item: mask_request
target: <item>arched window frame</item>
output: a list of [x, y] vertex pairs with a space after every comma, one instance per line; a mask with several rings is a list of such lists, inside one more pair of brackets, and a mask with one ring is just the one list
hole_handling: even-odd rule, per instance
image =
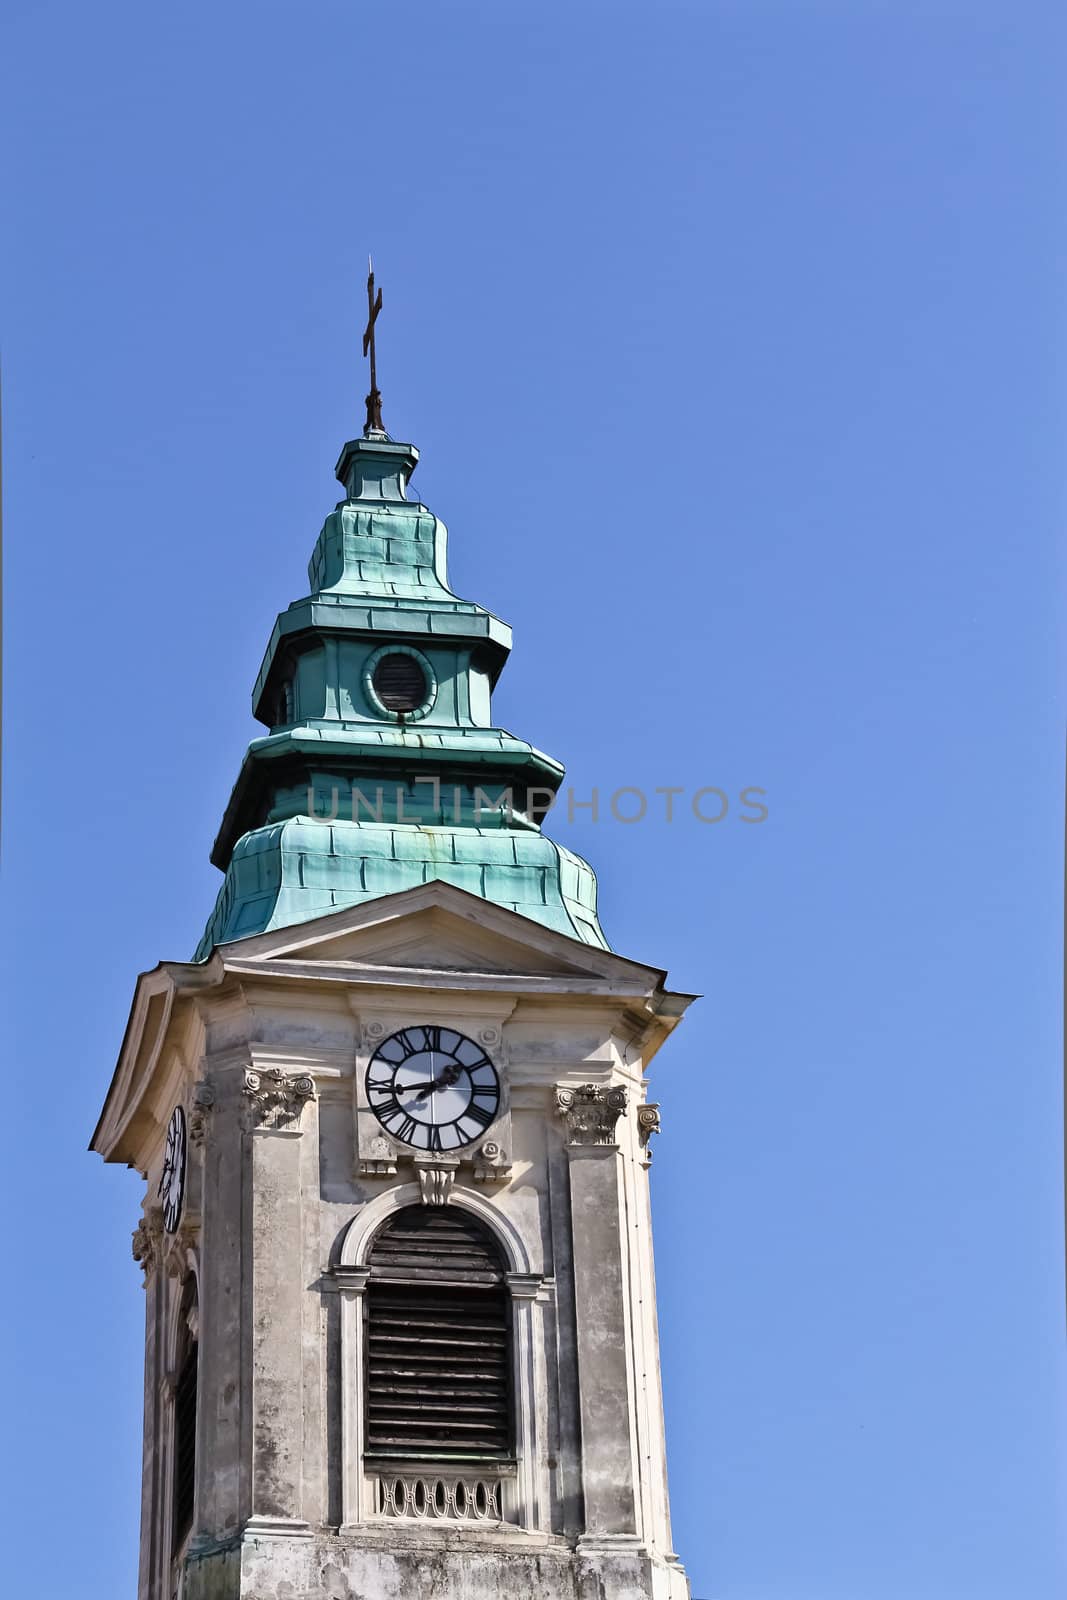
[[[165, 1471], [161, 1474], [160, 1491], [163, 1497], [159, 1522], [164, 1534], [159, 1553], [163, 1569], [164, 1592], [169, 1592], [169, 1577], [165, 1576], [182, 1555], [196, 1526], [199, 1462], [197, 1446], [199, 1441], [200, 1345], [200, 1307], [199, 1278], [194, 1255], [190, 1250], [182, 1275], [169, 1278], [171, 1301], [165, 1340], [168, 1403], [166, 1421]], [[191, 1345], [195, 1352], [196, 1370], [196, 1397], [194, 1417], [194, 1467], [191, 1514], [187, 1527], [180, 1530], [176, 1524], [176, 1477], [178, 1462], [178, 1398], [183, 1369]]]
[[[532, 1532], [550, 1532], [550, 1508], [547, 1457], [546, 1375], [543, 1371], [542, 1341], [535, 1337], [535, 1327], [553, 1297], [554, 1284], [537, 1269], [523, 1238], [510, 1219], [484, 1197], [456, 1185], [449, 1196], [449, 1204], [469, 1211], [493, 1233], [506, 1265], [505, 1279], [511, 1298], [511, 1349], [515, 1468], [500, 1475], [503, 1524]], [[380, 1520], [378, 1473], [367, 1466], [364, 1449], [366, 1288], [370, 1276], [369, 1255], [375, 1235], [393, 1213], [422, 1202], [421, 1186], [413, 1182], [396, 1188], [366, 1204], [347, 1227], [330, 1277], [341, 1298], [340, 1337], [342, 1467], [341, 1502], [344, 1528], [352, 1528]]]
[[[416, 647], [400, 642], [391, 642], [378, 648], [367, 657], [362, 670], [362, 686], [369, 708], [376, 717], [399, 724], [407, 724], [422, 720], [433, 711], [436, 701], [439, 687], [436, 673], [428, 657]], [[425, 684], [425, 693], [421, 704], [403, 711], [391, 710], [379, 697], [375, 684], [376, 669], [385, 658], [394, 655], [408, 656], [417, 662], [422, 671]]]
[[[512, 1303], [505, 1276], [506, 1266], [496, 1235], [468, 1211], [445, 1205], [416, 1205], [393, 1213], [375, 1233], [368, 1257], [370, 1272], [366, 1290], [365, 1399], [365, 1451], [374, 1464], [405, 1470], [409, 1462], [457, 1469], [514, 1466], [514, 1424], [511, 1388]], [[376, 1373], [384, 1386], [377, 1401], [373, 1391]]]

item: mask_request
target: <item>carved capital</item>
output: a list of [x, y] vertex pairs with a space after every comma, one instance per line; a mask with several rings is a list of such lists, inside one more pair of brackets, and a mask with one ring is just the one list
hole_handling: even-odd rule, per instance
[[309, 1074], [288, 1074], [278, 1069], [246, 1069], [244, 1077], [243, 1093], [248, 1104], [248, 1113], [251, 1127], [284, 1128], [298, 1121], [306, 1103], [315, 1097], [315, 1082]]
[[649, 1146], [650, 1137], [661, 1132], [661, 1119], [659, 1103], [648, 1103], [638, 1107], [636, 1115], [639, 1141], [644, 1155], [645, 1165], [650, 1165], [652, 1158], [652, 1152]]
[[554, 1289], [554, 1280], [537, 1273], [508, 1272], [505, 1277], [514, 1300], [550, 1300]]
[[580, 1146], [615, 1144], [615, 1129], [619, 1116], [626, 1112], [627, 1100], [626, 1088], [620, 1086], [607, 1088], [597, 1085], [587, 1084], [579, 1087], [557, 1086], [555, 1091], [557, 1111], [566, 1124], [568, 1144]]
[[215, 1103], [215, 1093], [213, 1087], [205, 1081], [200, 1081], [193, 1088], [190, 1108], [187, 1120], [189, 1141], [194, 1146], [199, 1147], [203, 1142], [206, 1132], [208, 1116]]
[[370, 1268], [366, 1266], [344, 1265], [339, 1264], [330, 1269], [324, 1280], [324, 1287], [353, 1296], [361, 1296], [365, 1291], [370, 1275]]
[[146, 1283], [151, 1272], [159, 1266], [163, 1255], [163, 1240], [164, 1234], [161, 1208], [153, 1206], [147, 1209], [138, 1224], [132, 1235], [132, 1252], [134, 1260], [142, 1267]]

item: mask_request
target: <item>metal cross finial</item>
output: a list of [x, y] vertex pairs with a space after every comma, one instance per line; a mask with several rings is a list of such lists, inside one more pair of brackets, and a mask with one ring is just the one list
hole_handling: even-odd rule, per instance
[[366, 398], [367, 413], [364, 434], [385, 433], [381, 410], [381, 395], [377, 387], [376, 370], [375, 324], [382, 307], [382, 293], [379, 288], [375, 297], [375, 282], [372, 259], [368, 257], [369, 272], [367, 281], [368, 303], [368, 321], [363, 336], [363, 356], [370, 356], [370, 391]]

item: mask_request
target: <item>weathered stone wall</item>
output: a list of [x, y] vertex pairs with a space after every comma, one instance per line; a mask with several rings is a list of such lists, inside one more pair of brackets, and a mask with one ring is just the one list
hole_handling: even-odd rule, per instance
[[[438, 1600], [493, 1600], [512, 1591], [537, 1600], [686, 1600], [685, 1575], [671, 1552], [648, 1191], [648, 1138], [659, 1120], [645, 1103], [644, 1068], [660, 1038], [616, 957], [597, 953], [605, 974], [538, 974], [537, 983], [486, 974], [491, 952], [463, 951], [466, 971], [435, 925], [417, 960], [435, 976], [416, 985], [333, 965], [327, 981], [295, 982], [266, 955], [202, 989], [172, 1013], [157, 1105], [184, 1104], [191, 1129], [188, 1199], [177, 1235], [162, 1237], [151, 1205], [138, 1236], [147, 1289], [145, 1466], [140, 1600], [192, 1600], [391, 1600], [426, 1594]], [[496, 1482], [499, 1518], [444, 1520], [390, 1507], [363, 1453], [363, 1299], [371, 1238], [396, 1208], [422, 1204], [464, 1207], [496, 1232], [512, 1300], [512, 1362], [517, 1464]], [[500, 1114], [481, 1143], [444, 1160], [399, 1146], [369, 1112], [363, 1084], [368, 1061], [384, 1036], [418, 1022], [451, 1027], [480, 1042], [496, 1063], [503, 1087]], [[174, 1383], [175, 1311], [188, 1274], [197, 1277], [200, 1366], [195, 1527], [180, 1563], [172, 1561], [170, 1386]], [[148, 1196], [155, 1195], [163, 1149], [159, 1140], [147, 1156]]]
[[688, 1593], [680, 1568], [655, 1570], [648, 1557], [619, 1555], [575, 1556], [569, 1548], [535, 1554], [490, 1550], [388, 1547], [320, 1537], [310, 1541], [249, 1540], [242, 1548], [188, 1560], [182, 1600], [423, 1600], [502, 1600], [506, 1595], [531, 1600], [683, 1600]]

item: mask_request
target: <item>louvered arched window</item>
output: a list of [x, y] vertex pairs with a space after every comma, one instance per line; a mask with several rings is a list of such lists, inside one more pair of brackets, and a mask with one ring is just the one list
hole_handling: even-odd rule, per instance
[[189, 1278], [183, 1288], [179, 1317], [177, 1356], [177, 1372], [173, 1397], [172, 1532], [172, 1549], [177, 1552], [192, 1529], [194, 1511], [198, 1369], [197, 1302], [195, 1280]]
[[398, 1212], [378, 1232], [370, 1251], [366, 1309], [365, 1449], [368, 1456], [439, 1461], [506, 1461], [512, 1456], [510, 1302], [503, 1258], [493, 1235], [478, 1220], [454, 1206], [436, 1207], [417, 1205]]

